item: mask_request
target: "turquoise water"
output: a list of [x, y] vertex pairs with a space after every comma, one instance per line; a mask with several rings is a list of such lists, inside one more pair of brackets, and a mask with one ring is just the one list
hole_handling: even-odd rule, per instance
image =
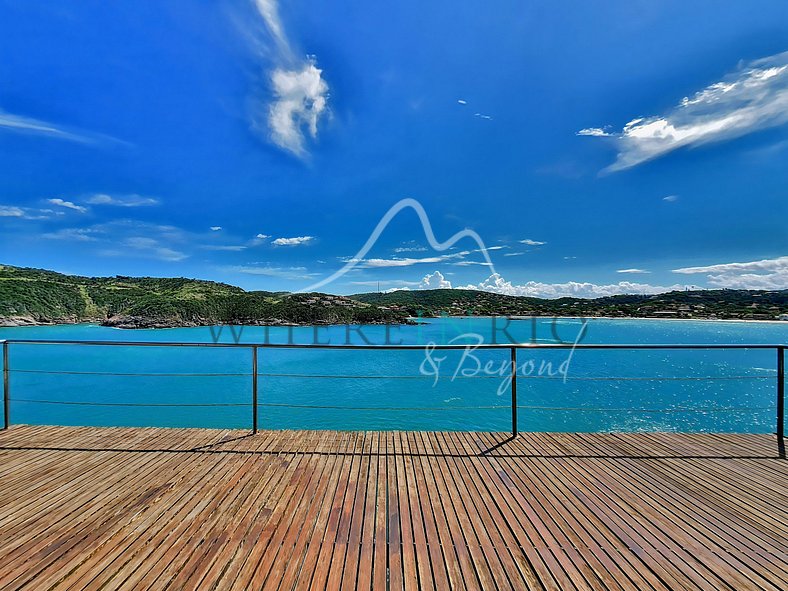
[[[776, 425], [776, 354], [773, 350], [607, 351], [576, 350], [569, 359], [569, 351], [521, 350], [518, 354], [518, 414], [520, 431], [674, 431], [773, 432]], [[290, 429], [370, 429], [507, 430], [511, 428], [510, 389], [498, 370], [508, 371], [509, 351], [434, 351], [427, 360], [425, 351], [259, 349], [259, 411], [261, 428]], [[243, 348], [191, 348], [40, 345], [10, 345], [10, 411], [12, 423], [74, 425], [248, 428], [251, 424], [251, 350]], [[507, 326], [503, 318], [430, 319], [423, 325], [392, 328], [365, 325], [360, 332], [342, 327], [253, 327], [225, 329], [193, 328], [124, 331], [91, 325], [0, 328], [0, 339], [61, 339], [115, 341], [253, 342], [292, 343], [387, 343], [409, 344], [472, 342], [471, 333], [491, 343], [494, 332], [497, 342], [574, 342], [584, 325], [580, 319], [515, 320]], [[582, 343], [788, 343], [788, 323], [761, 323], [592, 319], [582, 333]]]

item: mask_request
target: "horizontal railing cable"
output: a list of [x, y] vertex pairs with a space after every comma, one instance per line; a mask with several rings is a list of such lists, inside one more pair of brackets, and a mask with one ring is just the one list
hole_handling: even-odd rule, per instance
[[[368, 406], [328, 405], [280, 403], [268, 403], [264, 402], [257, 405], [261, 407], [361, 411], [450, 411], [473, 410], [496, 410], [511, 409], [510, 405], [443, 406], [425, 406], [393, 407]], [[678, 407], [662, 409], [620, 407], [616, 408], [600, 407], [560, 407], [528, 405], [517, 405], [518, 409], [550, 411], [611, 412], [663, 413], [684, 412], [743, 412], [766, 411], [773, 410], [769, 407]], [[251, 407], [251, 403], [123, 403], [80, 401], [60, 401], [52, 400], [12, 398], [12, 402], [108, 407]]]
[[[773, 379], [777, 376], [775, 372], [762, 375], [704, 376], [565, 376], [528, 376], [516, 375], [517, 380], [532, 380], [536, 379], [570, 381], [655, 381], [734, 380], [752, 379], [756, 380]], [[126, 372], [14, 369], [9, 369], [9, 373], [19, 373], [53, 375], [107, 376], [126, 377], [250, 377], [254, 374], [248, 372], [204, 373], [182, 372]], [[437, 375], [377, 375], [319, 374], [261, 373], [256, 374], [260, 377], [269, 377], [307, 379], [383, 379], [398, 380], [421, 379], [490, 379], [498, 380], [511, 377], [509, 373], [502, 375]]]

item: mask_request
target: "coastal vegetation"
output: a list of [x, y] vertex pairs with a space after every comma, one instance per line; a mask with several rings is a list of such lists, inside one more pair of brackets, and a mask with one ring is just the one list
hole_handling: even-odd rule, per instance
[[364, 324], [403, 323], [407, 321], [405, 313], [339, 296], [318, 293], [304, 294], [258, 291], [248, 291], [222, 283], [182, 278], [86, 277], [69, 275], [43, 270], [2, 265], [0, 269], [0, 325], [46, 324], [92, 322], [123, 328], [145, 328], [226, 324]]
[[123, 328], [148, 328], [224, 324], [269, 325], [360, 324], [407, 323], [409, 318], [468, 315], [701, 318], [770, 320], [788, 318], [788, 290], [772, 291], [725, 290], [680, 291], [654, 295], [623, 295], [592, 299], [573, 298], [545, 299], [504, 295], [474, 290], [447, 289], [358, 294], [346, 297], [321, 293], [299, 293], [248, 291], [224, 283], [182, 278], [125, 277], [84, 277], [37, 269], [0, 265], [0, 326], [92, 322]]
[[761, 290], [710, 290], [676, 291], [654, 295], [620, 295], [591, 299], [572, 297], [549, 299], [505, 295], [475, 290], [449, 289], [411, 291], [404, 290], [385, 293], [366, 293], [349, 296], [357, 301], [372, 303], [414, 316], [428, 317], [446, 315], [560, 316], [686, 318], [773, 320], [788, 319], [788, 290], [767, 291]]

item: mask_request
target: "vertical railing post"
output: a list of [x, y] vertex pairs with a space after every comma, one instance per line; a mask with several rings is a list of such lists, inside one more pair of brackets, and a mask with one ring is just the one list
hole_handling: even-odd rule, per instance
[[252, 348], [253, 357], [252, 355], [252, 414], [253, 432], [255, 435], [258, 431], [258, 349], [255, 344]]
[[784, 407], [785, 399], [785, 363], [784, 356], [785, 348], [782, 346], [777, 346], [777, 353], [777, 415], [776, 432], [779, 439], [784, 438], [784, 417], [785, 411]]
[[3, 401], [4, 415], [3, 430], [8, 429], [10, 425], [10, 395], [10, 385], [9, 381], [10, 377], [9, 372], [9, 345], [7, 341], [3, 341], [2, 345], [3, 367]]
[[518, 435], [517, 412], [517, 349], [513, 345], [510, 349], [511, 353], [511, 396], [512, 418], [512, 436], [514, 437]]

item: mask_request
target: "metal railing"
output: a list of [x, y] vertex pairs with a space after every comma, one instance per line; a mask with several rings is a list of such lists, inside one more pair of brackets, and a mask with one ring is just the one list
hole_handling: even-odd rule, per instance
[[[425, 345], [385, 345], [268, 343], [224, 343], [133, 341], [69, 340], [1, 339], [3, 362], [3, 396], [4, 416], [3, 429], [10, 427], [10, 378], [9, 351], [10, 345], [55, 345], [129, 347], [159, 347], [232, 348], [251, 350], [252, 356], [251, 374], [118, 374], [109, 371], [106, 375], [215, 375], [251, 375], [252, 431], [258, 433], [258, 376], [258, 349], [291, 349], [382, 350], [425, 350]], [[785, 350], [788, 346], [784, 344], [607, 344], [551, 343], [475, 344], [433, 344], [434, 350], [467, 350], [470, 346], [475, 350], [509, 350], [510, 357], [511, 429], [513, 437], [518, 434], [517, 371], [517, 351], [523, 349], [570, 350], [772, 350], [776, 352], [776, 433], [779, 438], [784, 438], [785, 391]], [[753, 376], [735, 376], [731, 378], [694, 377], [682, 378], [661, 377], [639, 378], [625, 378], [593, 377], [576, 379], [640, 379], [659, 380], [682, 379], [739, 379]], [[365, 377], [388, 378], [392, 376], [322, 376], [306, 374], [300, 377], [330, 378], [344, 377], [359, 378]], [[41, 373], [101, 374], [103, 372], [49, 372], [41, 369]], [[162, 406], [203, 406], [184, 404], [161, 405]], [[393, 376], [406, 378], [424, 376]], [[314, 408], [336, 408], [332, 407], [314, 406]], [[291, 377], [299, 377], [294, 374], [285, 374]], [[385, 406], [378, 410], [388, 410]], [[498, 406], [488, 408], [504, 408]]]

